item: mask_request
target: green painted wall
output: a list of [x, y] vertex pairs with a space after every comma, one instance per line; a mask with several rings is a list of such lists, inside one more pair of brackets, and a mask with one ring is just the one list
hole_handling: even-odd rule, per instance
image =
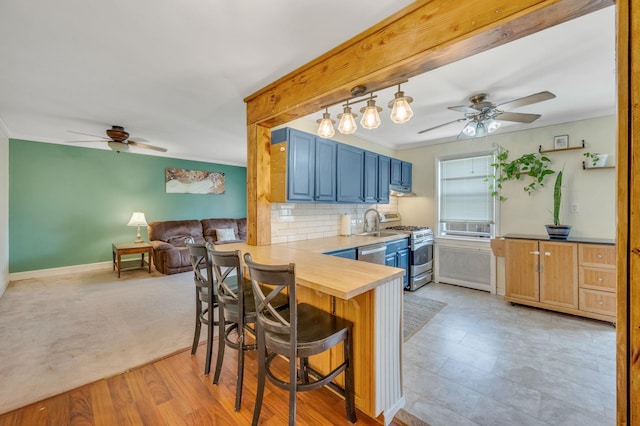
[[[126, 226], [133, 211], [144, 211], [147, 222], [154, 221], [226, 217], [235, 218], [246, 217], [246, 167], [241, 167], [152, 156], [20, 140], [9, 140], [9, 269], [11, 273], [107, 261], [111, 260], [111, 242], [126, 242], [135, 240], [136, 228]], [[225, 176], [225, 193], [220, 195], [198, 194], [177, 194], [165, 193], [164, 173], [166, 167], [223, 172]], [[147, 231], [142, 227], [142, 238], [147, 240]]]

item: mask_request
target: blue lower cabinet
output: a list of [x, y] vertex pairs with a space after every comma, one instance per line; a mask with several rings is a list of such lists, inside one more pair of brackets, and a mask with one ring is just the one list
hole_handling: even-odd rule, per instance
[[401, 268], [405, 270], [405, 274], [403, 278], [403, 287], [407, 287], [409, 283], [409, 238], [402, 238], [404, 239], [388, 242], [386, 244], [387, 248], [386, 252], [385, 263], [387, 266], [391, 266]]
[[345, 249], [324, 253], [325, 254], [339, 257], [351, 259], [356, 260], [356, 249], [354, 248], [348, 248], [350, 249]]

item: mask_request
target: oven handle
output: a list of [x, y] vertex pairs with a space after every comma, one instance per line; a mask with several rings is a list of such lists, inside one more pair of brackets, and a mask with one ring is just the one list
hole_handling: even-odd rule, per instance
[[414, 251], [425, 246], [432, 245], [433, 245], [433, 240], [425, 240], [421, 241], [413, 242], [412, 246], [412, 250], [414, 250]]

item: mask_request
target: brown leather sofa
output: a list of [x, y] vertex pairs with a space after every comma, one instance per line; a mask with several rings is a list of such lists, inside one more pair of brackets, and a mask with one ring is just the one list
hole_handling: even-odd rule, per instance
[[150, 243], [153, 247], [153, 262], [157, 270], [164, 274], [173, 274], [192, 270], [189, 251], [185, 243], [185, 238], [192, 236], [196, 243], [210, 242], [216, 244], [221, 244], [246, 241], [246, 218], [237, 219], [223, 218], [211, 218], [213, 219], [165, 221], [149, 222], [148, 227], [148, 234]]

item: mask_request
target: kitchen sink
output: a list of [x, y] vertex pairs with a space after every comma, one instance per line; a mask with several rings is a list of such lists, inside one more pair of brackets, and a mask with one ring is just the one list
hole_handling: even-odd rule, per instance
[[370, 232], [365, 232], [356, 234], [354, 235], [361, 236], [381, 237], [396, 236], [400, 235], [400, 234], [396, 232], [380, 231], [372, 231]]

